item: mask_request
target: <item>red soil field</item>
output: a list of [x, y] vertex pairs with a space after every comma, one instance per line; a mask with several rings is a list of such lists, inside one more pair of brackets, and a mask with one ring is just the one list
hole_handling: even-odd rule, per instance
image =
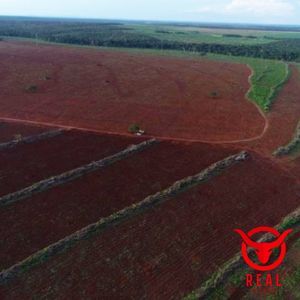
[[269, 127], [262, 139], [246, 144], [256, 150], [262, 151], [267, 154], [270, 154], [279, 147], [288, 144], [292, 138], [294, 134], [300, 119], [300, 107], [299, 103], [300, 87], [300, 77], [299, 70], [294, 66], [290, 64], [291, 72], [289, 80], [283, 87], [272, 106], [271, 111], [267, 115], [269, 123]]
[[4, 143], [10, 141], [14, 139], [16, 135], [20, 135], [23, 137], [39, 134], [47, 131], [52, 129], [36, 126], [29, 126], [21, 124], [2, 122], [0, 119], [0, 143]]
[[[7, 117], [101, 130], [110, 132], [125, 133], [130, 123], [137, 123], [147, 130], [148, 135], [214, 141], [225, 141], [256, 137], [262, 132], [265, 122], [255, 106], [244, 98], [249, 87], [248, 78], [250, 71], [245, 65], [209, 61], [150, 56], [92, 49], [46, 45], [21, 42], [3, 41], [0, 45], [0, 58], [2, 73], [0, 83], [0, 93], [1, 117]], [[25, 89], [31, 85], [37, 85], [36, 93], [30, 93]], [[217, 92], [218, 96], [213, 98], [211, 92]]]
[[61, 135], [32, 143], [31, 144], [19, 145], [13, 148], [0, 151], [0, 164], [1, 168], [0, 185], [0, 196], [13, 192], [26, 187], [36, 182], [50, 177], [102, 158], [120, 151], [132, 144], [140, 143], [144, 139], [125, 137], [106, 135], [101, 135], [78, 132], [73, 130], [65, 132]]
[[279, 161], [287, 170], [287, 172], [289, 172], [298, 179], [298, 180], [300, 184], [300, 156], [298, 155], [293, 155], [280, 159]]
[[296, 158], [295, 159], [290, 161], [290, 165], [291, 171], [292, 172], [297, 176], [298, 176], [299, 181], [300, 179], [300, 156]]
[[188, 176], [198, 173], [209, 165], [230, 155], [238, 152], [238, 150], [201, 144], [178, 144], [174, 142], [162, 142], [141, 152], [113, 164], [108, 167], [84, 176], [79, 179], [36, 195], [31, 198], [0, 209], [0, 233], [1, 237], [0, 248], [0, 269], [14, 264], [39, 250], [80, 229], [133, 203], [139, 202], [147, 196], [167, 188], [176, 181]]
[[239, 251], [241, 241], [239, 236], [232, 231], [236, 228], [247, 230], [259, 225], [275, 226], [280, 219], [298, 206], [299, 190], [294, 181], [268, 160], [252, 155], [251, 160], [238, 164], [226, 172], [202, 185], [198, 186], [127, 222], [110, 228], [93, 238], [82, 241], [73, 248], [55, 257], [26, 273], [2, 287], [3, 299], [12, 299], [43, 298], [52, 299], [93, 298], [100, 294], [103, 299], [181, 299], [182, 296], [196, 288], [219, 266]]

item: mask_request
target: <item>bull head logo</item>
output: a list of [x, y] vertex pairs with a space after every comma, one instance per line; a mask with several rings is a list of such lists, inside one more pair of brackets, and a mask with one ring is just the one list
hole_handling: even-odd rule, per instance
[[[263, 242], [259, 243], [252, 240], [250, 236], [241, 230], [236, 228], [235, 232], [237, 232], [242, 238], [245, 244], [250, 248], [254, 248], [258, 258], [261, 264], [265, 265], [269, 262], [273, 249], [278, 248], [283, 245], [286, 238], [292, 231], [291, 229], [286, 230], [286, 231], [281, 234], [278, 233], [277, 238], [275, 241], [267, 243], [268, 242]], [[243, 255], [244, 257], [244, 252]]]

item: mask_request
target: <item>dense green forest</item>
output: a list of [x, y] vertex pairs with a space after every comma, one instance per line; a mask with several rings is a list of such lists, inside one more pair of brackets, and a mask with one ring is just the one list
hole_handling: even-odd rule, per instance
[[[207, 53], [213, 53], [237, 56], [242, 56], [282, 60], [289, 61], [300, 61], [300, 39], [286, 38], [271, 38], [269, 43], [249, 44], [230, 44], [201, 42], [201, 35], [198, 42], [186, 42], [181, 38], [175, 39], [163, 38], [168, 35], [169, 31], [163, 30], [161, 26], [158, 26], [156, 31], [159, 35], [153, 36], [141, 30], [136, 30], [135, 27], [117, 22], [87, 22], [56, 20], [34, 20], [2, 19], [0, 22], [0, 36], [35, 38], [51, 42], [111, 47], [119, 47], [176, 50], [199, 52], [204, 55]], [[228, 33], [223, 35], [224, 40], [229, 37], [235, 38], [239, 38], [239, 34], [232, 34]], [[255, 40], [255, 36], [251, 35], [247, 37]], [[183, 30], [180, 35], [185, 35]]]

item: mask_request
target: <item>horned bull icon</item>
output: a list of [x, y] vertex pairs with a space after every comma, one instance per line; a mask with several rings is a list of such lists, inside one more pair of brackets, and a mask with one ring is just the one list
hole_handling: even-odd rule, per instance
[[261, 242], [261, 243], [253, 241], [246, 233], [239, 229], [235, 229], [235, 233], [236, 231], [242, 238], [245, 244], [250, 248], [254, 248], [257, 255], [259, 261], [264, 265], [268, 263], [273, 250], [274, 249], [280, 247], [284, 242], [286, 238], [292, 231], [292, 229], [289, 229], [285, 231], [280, 235], [279, 235], [275, 241], [267, 243], [268, 242]]

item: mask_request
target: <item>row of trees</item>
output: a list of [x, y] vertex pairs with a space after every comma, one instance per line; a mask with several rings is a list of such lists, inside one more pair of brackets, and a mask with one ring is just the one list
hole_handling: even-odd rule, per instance
[[285, 39], [265, 44], [249, 45], [234, 45], [211, 43], [189, 43], [185, 42], [164, 40], [141, 33], [135, 31], [120, 24], [111, 24], [67, 22], [21, 21], [0, 21], [0, 35], [5, 36], [15, 36], [22, 37], [37, 38], [53, 42], [68, 43], [72, 44], [117, 47], [181, 50], [205, 53], [214, 53], [238, 56], [244, 56], [293, 61], [300, 61], [300, 39]]

